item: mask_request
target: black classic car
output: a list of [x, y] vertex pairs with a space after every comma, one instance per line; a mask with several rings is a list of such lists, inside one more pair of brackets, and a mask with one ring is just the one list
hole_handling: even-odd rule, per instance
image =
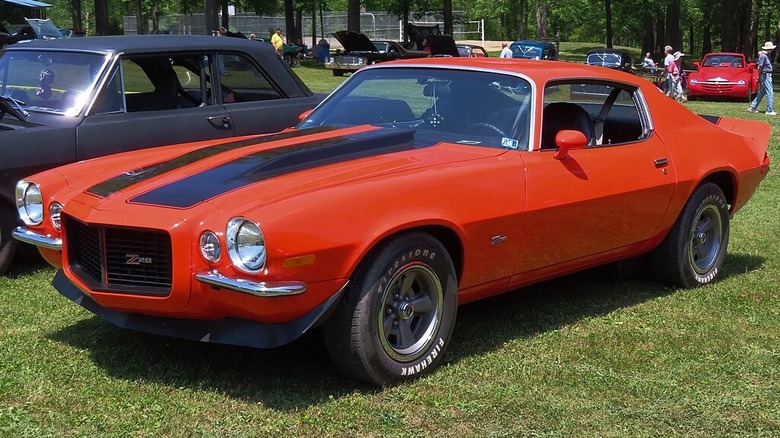
[[632, 72], [632, 58], [628, 51], [619, 49], [605, 49], [594, 49], [589, 51], [586, 55], [586, 64], [591, 65], [605, 67], [628, 72]]
[[301, 113], [316, 106], [320, 99], [290, 69], [270, 45], [240, 39], [199, 36], [151, 35], [61, 39], [10, 45], [0, 52], [0, 147], [3, 159], [0, 165], [0, 274], [7, 269], [14, 255], [16, 242], [11, 236], [11, 230], [17, 225], [14, 188], [17, 180], [34, 172], [68, 163], [114, 153], [169, 144], [273, 132], [296, 124]]
[[332, 34], [344, 48], [344, 52], [329, 56], [325, 62], [325, 67], [332, 70], [334, 76], [342, 76], [348, 72], [353, 72], [365, 66], [381, 62], [403, 59], [428, 57], [431, 53], [420, 50], [408, 50], [396, 41], [382, 40], [372, 41], [364, 34], [351, 31], [339, 31]]
[[40, 39], [43, 40], [64, 38], [63, 34], [53, 23], [50, 19], [45, 19], [25, 18], [26, 24], [14, 24], [6, 26], [0, 25], [0, 49], [7, 45]]

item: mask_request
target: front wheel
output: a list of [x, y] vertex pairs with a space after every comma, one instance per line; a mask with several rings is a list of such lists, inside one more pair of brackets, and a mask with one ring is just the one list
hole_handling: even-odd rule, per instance
[[324, 326], [325, 343], [332, 361], [347, 376], [366, 383], [378, 385], [391, 385], [427, 374], [439, 364], [449, 343], [457, 312], [457, 280], [452, 260], [443, 245], [431, 235], [415, 232], [396, 237], [370, 253], [351, 278], [347, 294]]
[[0, 275], [5, 274], [10, 266], [15, 254], [18, 242], [12, 237], [11, 233], [13, 229], [17, 224], [15, 220], [15, 213], [10, 209], [0, 207]]
[[729, 237], [729, 225], [728, 204], [722, 191], [717, 185], [708, 182], [701, 185], [695, 190], [685, 205], [680, 215], [664, 241], [653, 253], [653, 264], [656, 277], [665, 284], [689, 288], [711, 283], [721, 271], [726, 255]]

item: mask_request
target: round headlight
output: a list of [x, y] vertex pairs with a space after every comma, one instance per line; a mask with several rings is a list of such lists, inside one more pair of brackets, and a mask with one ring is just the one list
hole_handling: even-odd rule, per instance
[[200, 250], [204, 259], [212, 263], [219, 261], [221, 254], [221, 249], [218, 238], [215, 233], [208, 231], [204, 231], [200, 237]]
[[55, 229], [60, 230], [61, 228], [61, 219], [62, 205], [54, 201], [49, 208], [49, 213], [51, 221]]
[[17, 209], [19, 216], [26, 225], [39, 225], [43, 219], [43, 200], [40, 188], [36, 183], [22, 180], [17, 183], [16, 190], [16, 199]]
[[232, 218], [228, 223], [226, 236], [229, 256], [234, 265], [240, 269], [249, 272], [257, 272], [263, 268], [266, 260], [266, 250], [263, 233], [258, 225], [246, 218]]
[[691, 78], [690, 83], [694, 85], [698, 84], [698, 80], [696, 79], [692, 79]]
[[743, 80], [739, 80], [738, 82], [738, 86], [743, 87], [745, 86], [745, 81]]

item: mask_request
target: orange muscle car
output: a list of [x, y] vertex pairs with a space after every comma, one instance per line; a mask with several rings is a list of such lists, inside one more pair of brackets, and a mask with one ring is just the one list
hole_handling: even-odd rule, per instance
[[60, 268], [53, 282], [58, 292], [110, 322], [131, 329], [203, 341], [269, 348], [289, 343], [314, 326], [321, 326], [327, 348], [338, 368], [355, 379], [381, 385], [403, 382], [434, 370], [450, 343], [458, 305], [594, 266], [644, 256], [661, 282], [691, 288], [714, 281], [722, 270], [728, 244], [730, 217], [747, 202], [769, 170], [769, 126], [763, 122], [699, 116], [663, 95], [652, 83], [625, 73], [578, 64], [492, 59], [433, 58], [375, 65], [356, 72], [294, 128], [277, 134], [191, 143], [98, 158], [36, 174], [17, 183], [18, 210], [26, 226], [15, 229], [15, 238], [38, 245], [45, 258]]

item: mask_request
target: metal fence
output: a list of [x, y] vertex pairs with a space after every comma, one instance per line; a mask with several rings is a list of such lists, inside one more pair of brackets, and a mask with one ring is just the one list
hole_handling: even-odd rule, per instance
[[[396, 15], [380, 11], [361, 12], [361, 31], [371, 39], [403, 40], [402, 27], [401, 23]], [[239, 31], [247, 35], [254, 33], [260, 38], [269, 38], [277, 27], [286, 28], [284, 15], [270, 16], [260, 16], [253, 13], [236, 13], [229, 16], [229, 30]], [[210, 35], [212, 30], [206, 28], [205, 14], [176, 14], [159, 17], [159, 33]], [[316, 16], [317, 35], [313, 38], [318, 41], [324, 37], [332, 46], [340, 46], [331, 33], [347, 28], [347, 12], [329, 12]], [[455, 39], [484, 39], [484, 20], [468, 22], [457, 22], [452, 26]], [[302, 32], [305, 42], [309, 43], [312, 38], [312, 15], [302, 17]], [[128, 35], [137, 34], [137, 16], [124, 16], [124, 33]], [[436, 23], [435, 17], [423, 17], [426, 23]], [[150, 21], [148, 29], [153, 29]]]

